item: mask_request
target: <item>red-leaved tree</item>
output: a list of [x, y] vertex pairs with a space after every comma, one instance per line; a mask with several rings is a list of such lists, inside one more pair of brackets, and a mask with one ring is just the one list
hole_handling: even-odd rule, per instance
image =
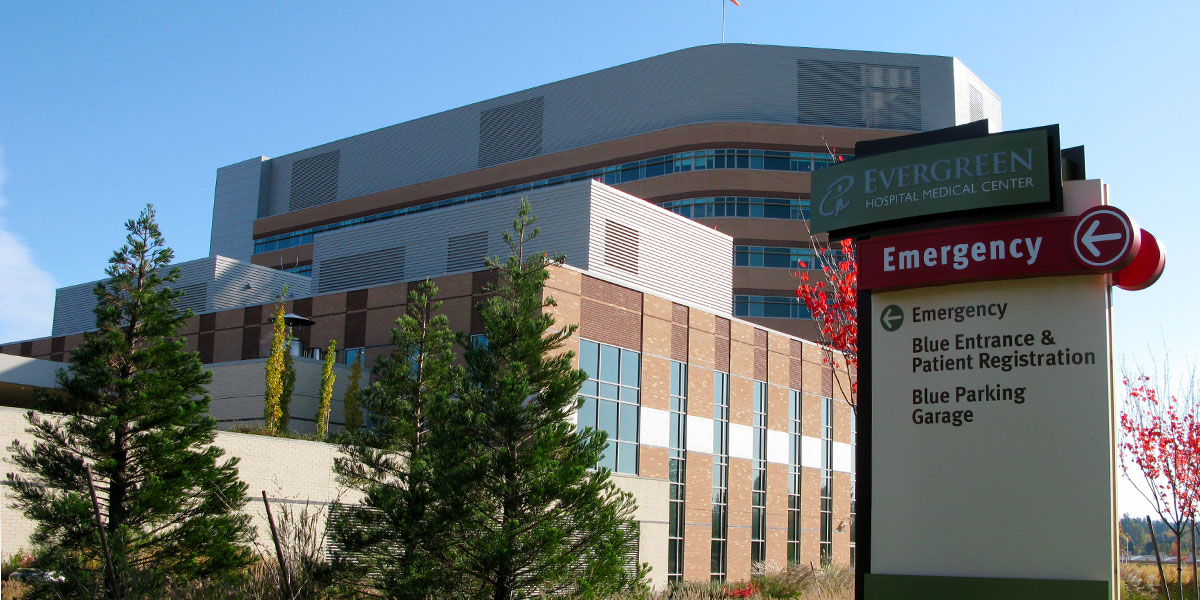
[[[858, 328], [857, 323], [857, 267], [854, 244], [850, 238], [841, 240], [836, 251], [830, 244], [813, 240], [814, 266], [800, 261], [799, 284], [796, 294], [810, 312], [818, 327], [818, 341], [822, 344], [825, 354], [822, 360], [832, 368], [836, 385], [853, 410], [857, 411]], [[813, 281], [809, 274], [809, 269], [819, 269], [824, 275], [824, 280]]]
[[[1169, 370], [1160, 380], [1142, 372], [1123, 376], [1126, 395], [1120, 421], [1122, 438], [1120, 444], [1122, 473], [1146, 499], [1178, 541], [1183, 539], [1184, 528], [1191, 526], [1193, 543], [1192, 554], [1195, 558], [1195, 520], [1200, 503], [1200, 400], [1197, 396], [1194, 372], [1177, 395], [1170, 392]], [[1183, 595], [1181, 543], [1174, 545], [1179, 595]], [[1200, 586], [1196, 579], [1196, 567], [1193, 559], [1193, 586]], [[1161, 573], [1161, 558], [1156, 556]], [[1137, 467], [1131, 475], [1130, 466]]]

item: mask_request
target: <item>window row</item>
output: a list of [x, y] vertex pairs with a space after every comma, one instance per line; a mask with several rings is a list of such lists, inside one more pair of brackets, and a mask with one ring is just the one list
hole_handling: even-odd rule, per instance
[[810, 201], [806, 199], [773, 198], [761, 197], [704, 197], [674, 200], [660, 203], [659, 206], [688, 218], [694, 219], [724, 217], [764, 218], [794, 220], [808, 220], [810, 216]]
[[781, 318], [786, 319], [812, 319], [811, 313], [805, 305], [794, 295], [782, 296], [734, 295], [734, 316], [741, 317]]
[[[312, 243], [314, 234], [358, 225], [514, 193], [520, 193], [555, 185], [587, 179], [596, 179], [610, 185], [620, 184], [657, 176], [694, 171], [720, 169], [742, 169], [801, 172], [811, 172], [833, 164], [835, 160], [830, 154], [749, 149], [712, 149], [677, 153], [593, 169], [485, 191], [415, 206], [392, 210], [255, 240], [254, 253], [258, 254]], [[839, 155], [846, 160], [852, 159], [852, 155]]]
[[[755, 246], [744, 245], [734, 245], [734, 266], [747, 267], [753, 267], [799, 269], [819, 269], [819, 265], [814, 257], [814, 250], [809, 247]], [[830, 250], [828, 257], [832, 264], [841, 263], [846, 257], [842, 251]]]

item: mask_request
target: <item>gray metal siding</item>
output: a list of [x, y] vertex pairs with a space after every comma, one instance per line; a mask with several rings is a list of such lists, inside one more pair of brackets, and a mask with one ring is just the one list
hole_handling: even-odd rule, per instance
[[539, 97], [542, 115], [540, 153], [546, 154], [691, 123], [734, 121], [791, 124], [798, 123], [797, 86], [797, 60], [829, 61], [919, 68], [919, 126], [925, 130], [956, 125], [955, 71], [951, 57], [734, 44], [691, 48], [544, 85], [333, 142], [271, 160], [269, 215], [289, 211], [293, 163], [332, 151], [340, 151], [336, 200], [340, 200], [470, 171], [485, 165], [532, 155], [534, 130], [523, 128], [518, 145], [505, 152], [481, 153], [481, 119], [507, 107], [526, 107], [520, 122], [532, 126]]
[[603, 184], [590, 182], [593, 187], [590, 222], [590, 252], [592, 256], [604, 256], [608, 222], [637, 232], [638, 247], [636, 273], [631, 272], [624, 259], [615, 263], [593, 260], [590, 270], [608, 279], [628, 282], [636, 287], [666, 298], [682, 301], [720, 315], [729, 316], [731, 312], [733, 247], [731, 237]]
[[290, 273], [218, 256], [215, 263], [213, 276], [209, 284], [209, 293], [211, 300], [211, 310], [225, 310], [231, 308], [268, 303], [285, 294], [289, 297], [300, 298], [311, 295], [311, 279], [306, 276]]
[[249, 261], [253, 253], [253, 221], [265, 214], [263, 205], [270, 192], [270, 162], [262, 156], [218, 169], [215, 190], [209, 256], [223, 255], [237, 259]]
[[[288, 297], [306, 297], [311, 295], [311, 282], [308, 277], [276, 270], [220, 256], [215, 256], [171, 265], [180, 270], [180, 279], [171, 285], [185, 293], [176, 306], [186, 308], [196, 313], [203, 313], [271, 302], [282, 295], [286, 286]], [[95, 329], [95, 296], [93, 290], [97, 281], [56, 289], [52, 336], [73, 334]]]
[[[461, 245], [468, 236], [476, 256], [505, 257], [510, 253], [502, 238], [503, 233], [510, 230], [522, 195], [509, 195], [464, 206], [456, 206], [361, 226], [354, 229], [320, 233], [315, 236], [313, 277], [318, 290], [363, 288], [392, 281], [416, 280], [457, 272], [477, 271], [481, 266], [473, 260], [462, 262], [448, 261], [451, 245]], [[566, 254], [568, 263], [583, 269], [588, 268], [587, 222], [590, 182], [579, 182], [539, 190], [524, 195], [530, 201], [540, 234], [525, 250], [526, 255], [545, 252]], [[404, 248], [403, 269], [391, 271], [363, 267], [360, 279], [353, 279], [355, 261], [400, 247]]]

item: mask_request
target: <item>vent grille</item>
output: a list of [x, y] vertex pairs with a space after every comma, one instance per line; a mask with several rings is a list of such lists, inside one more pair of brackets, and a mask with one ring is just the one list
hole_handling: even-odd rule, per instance
[[919, 67], [880, 65], [847, 62], [812, 60], [798, 60], [797, 65], [797, 122], [802, 124], [920, 131], [921, 124]]
[[983, 94], [974, 86], [969, 86], [969, 117], [971, 122], [982, 120], [986, 118], [986, 112], [984, 106]]
[[613, 267], [635, 275], [638, 273], [639, 234], [636, 230], [612, 221], [605, 220], [604, 259], [606, 264]]
[[481, 269], [484, 265], [488, 242], [487, 231], [483, 231], [449, 238], [448, 242], [446, 271], [451, 272]]
[[289, 209], [293, 211], [311, 207], [334, 201], [337, 193], [340, 157], [340, 149], [297, 160], [292, 163], [292, 170]]
[[399, 280], [403, 278], [405, 269], [405, 247], [398, 247], [373, 251], [342, 257], [324, 260], [319, 264], [318, 287], [320, 293]]
[[207, 302], [207, 282], [173, 288], [184, 293], [176, 303], [176, 308], [180, 311], [186, 309], [190, 309], [195, 313], [199, 313], [206, 310]]
[[544, 108], [544, 97], [538, 97], [483, 111], [480, 117], [478, 167], [482, 168], [511, 161], [535, 156], [542, 153]]

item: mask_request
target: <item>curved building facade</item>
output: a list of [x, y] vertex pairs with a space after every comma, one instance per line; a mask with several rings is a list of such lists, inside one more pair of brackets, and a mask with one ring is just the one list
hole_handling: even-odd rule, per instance
[[[813, 331], [805, 310], [795, 304], [793, 273], [812, 248], [806, 226], [811, 172], [839, 158], [851, 158], [856, 141], [953, 126], [986, 118], [995, 131], [1000, 127], [1000, 99], [956, 58], [919, 55], [735, 44], [690, 48], [551, 83], [270, 159], [259, 157], [218, 170], [210, 253], [308, 274], [314, 269], [313, 240], [321, 235], [421, 211], [592, 178], [708, 225], [735, 238], [734, 289], [730, 301], [733, 314], [782, 332], [812, 338]], [[696, 265], [698, 278], [706, 266]]]

